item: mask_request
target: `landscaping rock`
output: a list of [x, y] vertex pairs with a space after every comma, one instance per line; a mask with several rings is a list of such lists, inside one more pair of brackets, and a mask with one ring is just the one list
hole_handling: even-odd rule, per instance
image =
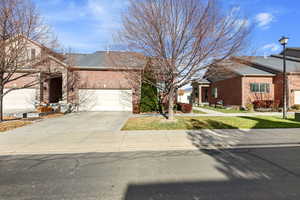
[[40, 117], [40, 114], [42, 113], [27, 113], [27, 118], [36, 118]]
[[66, 104], [60, 104], [60, 112], [64, 113], [64, 114], [72, 112], [72, 105], [68, 103]]

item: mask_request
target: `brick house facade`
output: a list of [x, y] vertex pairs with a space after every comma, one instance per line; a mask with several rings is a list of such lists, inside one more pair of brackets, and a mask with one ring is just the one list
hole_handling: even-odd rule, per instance
[[[268, 57], [244, 57], [232, 58], [214, 66], [209, 67], [205, 75], [205, 79], [210, 83], [205, 87], [208, 91], [208, 98], [206, 102], [210, 104], [216, 104], [217, 102], [221, 102], [226, 106], [245, 106], [250, 103], [252, 103], [256, 100], [270, 100], [278, 103], [282, 105], [283, 94], [282, 55], [272, 55]], [[300, 98], [300, 49], [293, 48], [293, 51], [287, 48], [287, 76], [288, 100], [288, 106], [290, 107], [296, 104], [300, 104], [299, 100]], [[193, 84], [194, 94], [203, 89], [201, 82], [196, 82]], [[199, 104], [203, 103], [203, 95], [200, 102], [198, 99], [194, 98], [194, 103]], [[288, 54], [290, 52], [292, 52], [292, 56]]]
[[[43, 59], [31, 68], [37, 72], [17, 80], [10, 83], [5, 86], [5, 90], [13, 88], [21, 87], [25, 84], [36, 80], [37, 84], [29, 88], [25, 89], [15, 90], [4, 97], [4, 108], [14, 108], [16, 104], [22, 104], [17, 108], [27, 107], [35, 102], [56, 103], [60, 101], [64, 101], [80, 107], [83, 102], [83, 91], [94, 95], [93, 99], [94, 108], [88, 107], [92, 111], [98, 111], [107, 108], [107, 110], [118, 111], [129, 110], [135, 113], [139, 113], [139, 108], [141, 84], [141, 73], [144, 67], [145, 63], [141, 56], [135, 56], [136, 54], [129, 52], [109, 52], [103, 51], [90, 54], [69, 54], [55, 57], [51, 50], [47, 49], [43, 55]], [[33, 47], [38, 52], [42, 52], [46, 48], [32, 41], [29, 41], [30, 45], [29, 52]], [[30, 101], [33, 102], [17, 101], [23, 98], [28, 98], [29, 93], [34, 95]], [[126, 97], [121, 96], [123, 92], [129, 95], [127, 105], [121, 105]], [[114, 61], [118, 61], [121, 65], [109, 62], [110, 55], [114, 55]], [[17, 76], [25, 72], [19, 71]]]

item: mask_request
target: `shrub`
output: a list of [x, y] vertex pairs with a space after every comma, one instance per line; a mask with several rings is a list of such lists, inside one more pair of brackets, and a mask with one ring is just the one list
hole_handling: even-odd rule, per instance
[[292, 106], [292, 109], [296, 110], [300, 110], [300, 104], [296, 104]]
[[159, 106], [158, 105], [158, 100], [157, 91], [156, 87], [153, 86], [149, 84], [145, 83], [142, 84], [141, 93], [140, 110], [142, 112], [149, 112], [158, 111]]
[[247, 105], [246, 103], [246, 110], [249, 111], [254, 111], [254, 105], [252, 103], [248, 103]]
[[181, 110], [183, 113], [191, 113], [192, 111], [192, 105], [190, 104], [182, 103], [180, 104]]
[[272, 100], [255, 100], [257, 101], [253, 101], [253, 104], [255, 109], [260, 108], [272, 108], [272, 105], [274, 105], [274, 101]]
[[182, 107], [181, 104], [183, 103], [177, 103], [175, 107], [176, 112], [177, 111], [181, 111]]
[[41, 113], [45, 113], [52, 112], [53, 111], [52, 107], [48, 106], [40, 106], [38, 107], [37, 108], [37, 112]]

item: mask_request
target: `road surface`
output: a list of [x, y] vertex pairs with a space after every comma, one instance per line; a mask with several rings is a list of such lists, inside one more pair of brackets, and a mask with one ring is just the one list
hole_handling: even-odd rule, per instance
[[74, 199], [91, 200], [97, 199], [110, 200], [213, 200], [245, 200], [249, 199], [257, 200], [300, 199], [300, 147], [276, 147], [272, 148], [260, 148], [227, 150], [191, 151], [138, 152], [98, 153], [46, 155], [0, 156], [0, 199], [11, 200], [29, 199], [62, 200]]

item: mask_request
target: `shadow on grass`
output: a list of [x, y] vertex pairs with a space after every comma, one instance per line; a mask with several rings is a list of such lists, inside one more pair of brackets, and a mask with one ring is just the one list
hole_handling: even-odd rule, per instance
[[[241, 145], [241, 141], [243, 144], [254, 143], [248, 140], [252, 140], [247, 129], [240, 129], [241, 127], [234, 126], [221, 121], [209, 119], [204, 120], [196, 119], [192, 118], [186, 122], [186, 126], [189, 131], [187, 131], [188, 138], [192, 143], [196, 147], [200, 149], [207, 148], [216, 148], [214, 149], [236, 147], [237, 145]], [[300, 122], [293, 119], [287, 119], [283, 121], [279, 118], [271, 118], [244, 116], [239, 117], [233, 117], [237, 120], [242, 119], [252, 121], [249, 125], [250, 129], [264, 129], [287, 128], [300, 128]], [[296, 144], [291, 142], [283, 142], [281, 143], [275, 143], [278, 144]], [[268, 140], [264, 145], [275, 144]], [[268, 133], [272, 135], [272, 132]]]
[[192, 119], [186, 121], [185, 124], [188, 130], [207, 129], [234, 129], [239, 128], [216, 120], [209, 119], [205, 120], [201, 120], [192, 118]]
[[[273, 128], [300, 128], [300, 122], [295, 120], [296, 119], [287, 119], [283, 121], [275, 121], [262, 118], [247, 116], [242, 116], [238, 118], [251, 120], [256, 121], [256, 124], [252, 127], [250, 127], [255, 129]], [[280, 119], [279, 117], [278, 119]]]

